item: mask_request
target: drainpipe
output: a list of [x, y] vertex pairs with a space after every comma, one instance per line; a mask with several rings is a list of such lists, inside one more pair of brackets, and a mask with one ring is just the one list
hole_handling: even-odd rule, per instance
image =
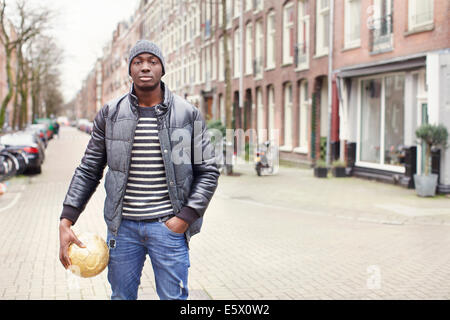
[[[244, 1], [240, 0], [240, 9], [241, 13], [239, 18], [240, 40], [240, 66], [239, 64], [240, 69], [239, 90], [239, 105], [240, 109], [244, 108], [243, 107], [244, 102], [243, 83], [243, 72], [244, 50], [244, 46], [243, 31], [244, 9]], [[240, 111], [241, 114], [241, 110]]]
[[333, 46], [334, 12], [334, 0], [331, 0], [330, 3], [329, 37], [328, 56], [328, 79], [327, 77], [328, 83], [328, 128], [326, 148], [326, 162], [328, 168], [331, 163], [331, 141], [332, 113], [332, 74], [333, 70], [332, 66], [333, 58]]

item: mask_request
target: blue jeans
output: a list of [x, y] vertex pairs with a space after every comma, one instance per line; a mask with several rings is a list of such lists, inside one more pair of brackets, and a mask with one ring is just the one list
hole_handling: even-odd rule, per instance
[[142, 272], [147, 253], [150, 258], [154, 272], [157, 294], [161, 300], [186, 300], [188, 296], [188, 269], [190, 265], [188, 248], [184, 234], [179, 234], [172, 231], [162, 222], [142, 222], [127, 220], [122, 220], [117, 237], [108, 231], [107, 242], [110, 249], [110, 258], [108, 266], [108, 278], [112, 291], [111, 299], [136, 300]]

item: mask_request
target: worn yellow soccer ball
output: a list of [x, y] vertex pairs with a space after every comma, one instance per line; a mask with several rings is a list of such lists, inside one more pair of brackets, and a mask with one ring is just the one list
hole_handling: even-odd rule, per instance
[[91, 233], [82, 233], [76, 236], [87, 248], [82, 248], [73, 243], [68, 247], [68, 253], [71, 263], [70, 269], [74, 274], [84, 278], [94, 277], [102, 272], [108, 264], [109, 258], [109, 250], [105, 241], [98, 235]]

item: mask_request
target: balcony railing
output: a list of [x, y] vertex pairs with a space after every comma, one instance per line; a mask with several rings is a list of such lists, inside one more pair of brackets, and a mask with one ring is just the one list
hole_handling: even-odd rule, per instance
[[372, 25], [370, 29], [370, 46], [372, 52], [377, 51], [387, 50], [392, 48], [392, 39], [393, 23], [393, 19], [391, 14], [385, 16], [378, 19], [375, 19], [372, 21]]

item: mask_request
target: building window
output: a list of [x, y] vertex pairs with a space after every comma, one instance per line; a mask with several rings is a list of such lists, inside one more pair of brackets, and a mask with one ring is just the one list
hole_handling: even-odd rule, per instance
[[252, 9], [253, 7], [253, 0], [245, 0], [245, 11], [248, 11]]
[[[234, 0], [234, 18], [240, 17], [239, 16], [241, 12], [241, 1], [243, 0]], [[229, 1], [231, 0], [227, 0]]]
[[429, 25], [433, 23], [433, 0], [409, 0], [408, 5], [408, 27], [410, 31]]
[[264, 115], [265, 117], [264, 107], [262, 99], [262, 91], [260, 87], [256, 88], [256, 99], [257, 119], [258, 140], [259, 143], [261, 143], [267, 139], [267, 133], [265, 132]]
[[216, 44], [215, 44], [213, 45], [212, 46], [212, 71], [211, 69], [212, 75], [212, 80], [216, 80], [217, 76], [217, 68], [216, 51]]
[[218, 20], [217, 18], [218, 24], [218, 28], [220, 28], [221, 30], [223, 23], [222, 6], [222, 1], [218, 1]]
[[292, 85], [288, 82], [284, 87], [284, 145], [286, 152], [287, 150], [292, 148], [292, 93]]
[[264, 0], [253, 0], [253, 8], [255, 12], [262, 10], [264, 6]]
[[307, 69], [309, 65], [309, 25], [308, 4], [308, 0], [298, 0], [298, 28], [297, 35], [298, 39], [297, 44], [295, 50], [295, 62], [296, 66], [300, 69]]
[[317, 0], [316, 5], [316, 54], [318, 56], [325, 55], [328, 53], [329, 31], [329, 0]]
[[204, 7], [206, 11], [205, 14], [205, 37], [206, 39], [210, 37], [211, 36], [212, 26], [212, 15], [211, 17], [212, 11], [212, 5], [210, 2], [206, 2], [205, 6]]
[[253, 59], [252, 51], [253, 41], [252, 36], [253, 28], [251, 23], [246, 24], [246, 44], [245, 57], [246, 57], [245, 61], [246, 61], [245, 65], [246, 75], [251, 75], [253, 72], [253, 64], [252, 57]]
[[392, 0], [374, 0], [373, 13], [373, 19], [369, 20], [370, 36], [370, 50], [373, 52], [382, 52], [391, 50], [393, 46], [393, 39], [392, 34], [393, 30], [392, 7]]
[[254, 75], [257, 79], [258, 78], [262, 77], [263, 61], [264, 36], [263, 31], [263, 24], [261, 19], [256, 22], [255, 39], [255, 58], [253, 64], [253, 69]]
[[275, 33], [276, 35], [275, 22], [275, 12], [271, 11], [268, 16], [267, 23], [267, 39], [266, 44], [267, 42], [266, 53], [266, 68], [269, 69], [275, 68], [275, 52], [276, 40]]
[[225, 103], [223, 94], [220, 94], [219, 97], [219, 107], [220, 117], [222, 124], [226, 125], [226, 116]]
[[211, 47], [206, 47], [205, 50], [206, 59], [205, 74], [205, 90], [210, 90], [211, 88], [212, 67]]
[[390, 75], [379, 78], [361, 80], [361, 90], [359, 136], [359, 144], [358, 161], [367, 165], [382, 167], [396, 171], [403, 171], [402, 150], [404, 143], [404, 75]]
[[232, 2], [233, 1], [229, 0], [227, 1], [226, 2], [226, 29], [231, 28], [232, 16]]
[[308, 142], [308, 126], [309, 120], [308, 122], [309, 117], [308, 106], [308, 83], [305, 79], [300, 83], [299, 92], [299, 138], [298, 151], [302, 153], [309, 153]]
[[275, 121], [275, 96], [274, 89], [273, 85], [270, 85], [268, 91], [268, 129], [270, 141], [278, 137], [278, 134], [276, 134]]
[[345, 48], [351, 48], [360, 46], [360, 36], [361, 6], [361, 0], [346, 0], [345, 3]]
[[219, 81], [223, 81], [224, 79], [225, 73], [224, 60], [225, 60], [224, 53], [224, 39], [222, 36], [219, 40], [219, 73], [218, 75]]
[[241, 34], [239, 28], [236, 28], [233, 35], [234, 41], [234, 77], [239, 77], [241, 73], [240, 58], [241, 45], [240, 38]]
[[283, 64], [289, 64], [293, 63], [294, 49], [294, 8], [292, 3], [288, 3], [290, 4], [285, 5], [283, 11]]

